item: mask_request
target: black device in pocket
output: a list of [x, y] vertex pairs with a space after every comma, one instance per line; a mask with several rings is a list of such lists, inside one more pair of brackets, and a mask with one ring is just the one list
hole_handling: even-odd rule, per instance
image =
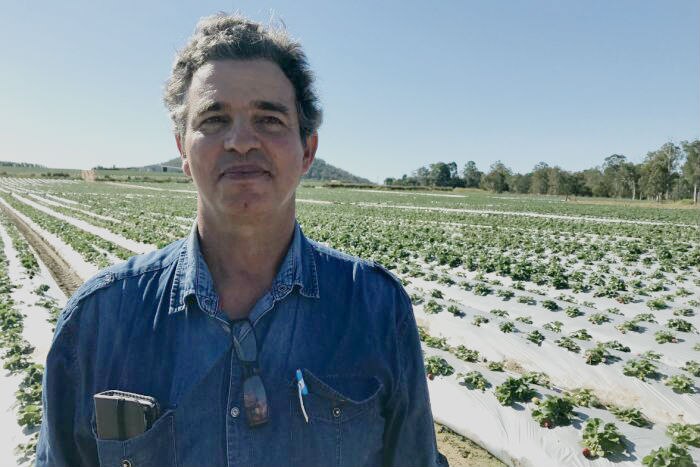
[[93, 395], [95, 408], [96, 430], [99, 439], [112, 440], [126, 440], [142, 434], [150, 428], [160, 415], [160, 408], [156, 398], [139, 394], [115, 390], [110, 390]]

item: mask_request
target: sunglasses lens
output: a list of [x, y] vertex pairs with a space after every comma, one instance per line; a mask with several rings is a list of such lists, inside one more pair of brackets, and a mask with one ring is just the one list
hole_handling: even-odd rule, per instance
[[244, 397], [244, 403], [248, 425], [252, 427], [266, 423], [268, 419], [268, 404], [265, 389], [263, 385], [262, 380], [259, 375], [254, 375], [245, 379], [243, 387]]

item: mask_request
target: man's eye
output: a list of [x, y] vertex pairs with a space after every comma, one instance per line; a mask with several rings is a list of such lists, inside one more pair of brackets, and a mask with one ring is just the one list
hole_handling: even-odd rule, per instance
[[282, 125], [283, 123], [279, 118], [272, 116], [263, 116], [265, 117], [261, 117], [257, 120], [261, 123], [267, 125]]
[[220, 124], [225, 122], [224, 118], [220, 116], [212, 116], [205, 119], [201, 122], [201, 125], [213, 125]]

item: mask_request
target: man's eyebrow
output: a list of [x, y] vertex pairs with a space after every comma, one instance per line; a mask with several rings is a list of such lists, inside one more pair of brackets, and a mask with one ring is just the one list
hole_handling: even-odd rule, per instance
[[194, 110], [193, 115], [198, 116], [204, 114], [208, 112], [218, 112], [223, 110], [227, 110], [229, 108], [228, 104], [222, 103], [218, 101], [206, 101], [197, 105]]
[[288, 116], [290, 112], [288, 107], [282, 103], [262, 100], [258, 100], [251, 103], [253, 107], [259, 110], [271, 111], [280, 113]]

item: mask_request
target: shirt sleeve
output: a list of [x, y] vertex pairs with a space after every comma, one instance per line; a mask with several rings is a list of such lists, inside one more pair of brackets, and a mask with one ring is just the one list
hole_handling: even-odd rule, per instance
[[420, 341], [413, 311], [408, 296], [403, 292], [406, 309], [403, 321], [398, 325], [397, 351], [399, 355], [399, 380], [394, 394], [390, 397], [386, 413], [383, 465], [387, 467], [393, 466], [408, 467], [448, 467], [447, 459], [438, 451], [437, 446]]
[[81, 384], [76, 361], [74, 339], [70, 328], [72, 323], [66, 323], [66, 309], [59, 319], [46, 363], [42, 383], [42, 420], [36, 454], [36, 467], [93, 467], [99, 464], [94, 448], [89, 448], [95, 441], [84, 427], [75, 426], [79, 409]]

